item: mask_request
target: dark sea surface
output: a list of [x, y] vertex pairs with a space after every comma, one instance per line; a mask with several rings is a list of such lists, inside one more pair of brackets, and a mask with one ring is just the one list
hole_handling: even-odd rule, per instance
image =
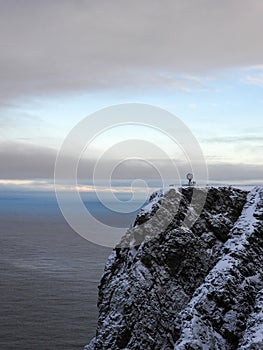
[[[22, 192], [8, 192], [2, 191], [0, 197], [0, 349], [39, 350], [65, 350], [82, 349], [95, 334], [97, 319], [97, 287], [107, 258], [112, 249], [93, 244], [82, 238], [70, 228], [59, 211], [54, 194], [50, 193]], [[93, 199], [89, 204], [97, 218], [102, 217], [104, 221], [110, 214]], [[118, 227], [123, 219], [122, 226], [128, 225], [133, 221], [135, 213], [122, 216], [111, 216], [111, 221], [115, 221]]]

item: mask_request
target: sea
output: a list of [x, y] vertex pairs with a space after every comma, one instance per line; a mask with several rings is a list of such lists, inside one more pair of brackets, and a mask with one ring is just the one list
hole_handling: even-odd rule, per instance
[[[98, 314], [97, 303], [98, 285], [103, 272], [105, 263], [112, 249], [92, 243], [78, 235], [67, 223], [60, 211], [54, 193], [50, 192], [24, 191], [1, 191], [0, 196], [0, 349], [11, 350], [15, 349], [24, 350], [67, 350], [82, 349], [91, 339], [95, 335]], [[97, 219], [110, 217], [111, 225], [118, 227], [123, 227], [123, 233], [135, 218], [136, 212], [114, 216], [95, 199], [86, 198], [86, 203]]]

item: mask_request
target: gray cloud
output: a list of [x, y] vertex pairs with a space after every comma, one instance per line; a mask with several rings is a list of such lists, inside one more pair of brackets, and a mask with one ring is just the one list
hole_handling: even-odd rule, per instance
[[248, 183], [258, 182], [263, 184], [262, 168], [262, 164], [241, 164], [243, 163], [237, 164], [219, 163], [217, 164], [208, 164], [210, 182], [216, 181], [220, 181], [223, 183], [229, 182], [238, 184], [240, 182]]
[[[53, 179], [55, 159], [56, 159], [56, 152], [54, 149], [41, 147], [22, 142], [9, 142], [0, 144], [0, 160], [1, 168], [0, 179], [48, 179]], [[221, 162], [213, 163], [209, 162], [208, 166], [210, 182], [216, 181], [237, 183], [242, 182], [250, 183], [254, 181], [263, 183], [262, 172], [262, 164], [232, 164]], [[132, 179], [161, 179], [157, 171], [152, 167], [142, 160], [133, 160], [128, 162], [124, 162], [114, 175], [114, 180]], [[156, 160], [151, 160], [156, 168], [164, 175], [166, 179], [177, 179], [177, 175], [173, 166], [166, 160], [162, 159]], [[95, 164], [95, 160], [88, 159], [81, 162], [79, 169], [79, 180], [91, 180]], [[97, 175], [98, 179], [105, 179], [105, 174], [103, 171], [111, 165], [116, 165], [118, 161], [110, 159], [105, 159], [105, 164]], [[179, 161], [176, 165], [182, 177], [189, 171], [189, 165]], [[65, 168], [67, 165], [67, 158], [65, 162]]]
[[0, 145], [0, 162], [1, 166], [0, 175], [0, 179], [23, 179], [46, 178], [52, 178], [54, 173], [54, 164], [56, 156], [56, 151], [52, 149], [29, 144], [21, 142], [2, 142]]
[[[171, 0], [157, 1], [147, 0], [137, 1], [45, 0], [0, 0], [0, 97], [3, 102], [24, 94], [43, 94], [53, 92], [83, 89], [92, 90], [117, 86], [137, 86], [143, 84], [153, 85], [167, 82], [177, 88], [188, 84], [176, 78], [176, 72], [186, 72], [190, 74], [202, 74], [212, 69], [262, 64], [263, 58], [262, 34], [263, 24], [262, 20], [263, 6], [262, 0], [225, 0], [217, 1], [203, 0], [175, 1]], [[174, 78], [166, 78], [171, 74], [175, 74]]]

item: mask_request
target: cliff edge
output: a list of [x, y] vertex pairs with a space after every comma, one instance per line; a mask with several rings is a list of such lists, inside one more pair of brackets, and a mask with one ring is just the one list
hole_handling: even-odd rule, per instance
[[[249, 192], [231, 187], [208, 188], [171, 188], [166, 191], [157, 191], [151, 196], [150, 201], [138, 214], [133, 227], [129, 229], [118, 246], [113, 251], [108, 260], [100, 283], [98, 300], [99, 316], [96, 335], [84, 350], [124, 349], [128, 350], [230, 350], [263, 349], [263, 202], [263, 187], [256, 187]], [[204, 205], [199, 209], [197, 200], [193, 206], [191, 199], [205, 197]]]

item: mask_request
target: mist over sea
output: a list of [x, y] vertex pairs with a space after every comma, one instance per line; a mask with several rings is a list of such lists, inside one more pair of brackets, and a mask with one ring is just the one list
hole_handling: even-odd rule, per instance
[[[107, 258], [111, 249], [93, 244], [82, 238], [69, 227], [59, 210], [54, 193], [48, 192], [2, 191], [0, 197], [0, 313], [0, 349], [12, 349], [65, 350], [82, 349], [95, 333], [97, 318], [97, 287]], [[134, 218], [136, 213], [117, 215], [109, 212], [93, 198], [90, 201], [88, 197], [84, 199], [94, 216], [108, 224], [115, 225], [119, 227], [128, 227]], [[96, 229], [92, 227], [87, 229]]]

